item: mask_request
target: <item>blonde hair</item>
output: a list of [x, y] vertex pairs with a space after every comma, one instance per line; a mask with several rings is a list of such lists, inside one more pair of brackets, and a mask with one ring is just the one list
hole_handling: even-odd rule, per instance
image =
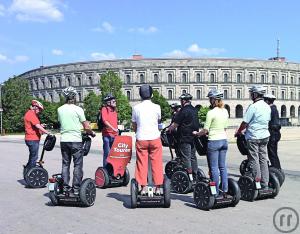
[[216, 107], [223, 108], [224, 108], [224, 104], [222, 99], [218, 99], [220, 100], [215, 100], [215, 103], [214, 103]]

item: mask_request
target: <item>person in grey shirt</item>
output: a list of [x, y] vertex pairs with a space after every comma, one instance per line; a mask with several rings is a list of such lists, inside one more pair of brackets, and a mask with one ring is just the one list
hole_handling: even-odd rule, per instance
[[252, 177], [257, 180], [260, 180], [262, 189], [268, 189], [269, 177], [268, 165], [267, 160], [267, 146], [269, 139], [270, 134], [268, 129], [268, 125], [270, 120], [271, 112], [269, 105], [264, 102], [263, 97], [266, 92], [266, 88], [262, 86], [252, 86], [249, 90], [253, 102], [248, 108], [245, 114], [243, 121], [235, 134], [235, 136], [242, 133], [242, 131], [246, 129], [245, 136], [249, 152], [248, 156], [250, 172]]

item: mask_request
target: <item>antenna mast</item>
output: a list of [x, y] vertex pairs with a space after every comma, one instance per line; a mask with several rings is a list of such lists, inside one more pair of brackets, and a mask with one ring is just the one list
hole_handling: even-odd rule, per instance
[[277, 39], [277, 58], [279, 58], [280, 52], [280, 41], [281, 40]]

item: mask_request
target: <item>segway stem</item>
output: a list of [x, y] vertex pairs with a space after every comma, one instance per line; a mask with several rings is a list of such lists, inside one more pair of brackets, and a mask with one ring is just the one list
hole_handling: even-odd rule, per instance
[[40, 165], [41, 167], [43, 163], [44, 165], [44, 163], [43, 159], [45, 150], [43, 146], [43, 148], [42, 153], [40, 158], [38, 162]]

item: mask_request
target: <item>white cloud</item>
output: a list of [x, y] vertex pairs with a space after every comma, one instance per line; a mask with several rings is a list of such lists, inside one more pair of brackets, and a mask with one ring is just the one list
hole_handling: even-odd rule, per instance
[[95, 60], [109, 60], [116, 59], [116, 56], [112, 53], [104, 54], [106, 53], [93, 52], [92, 54], [91, 52], [91, 57]]
[[13, 59], [6, 56], [7, 55], [1, 54], [0, 55], [0, 62], [4, 62], [12, 64], [14, 63], [23, 62], [27, 62], [29, 59], [29, 57], [24, 55], [18, 55], [13, 58]]
[[53, 49], [52, 52], [53, 56], [54, 55], [60, 56], [63, 55], [63, 51], [59, 49]]
[[158, 31], [157, 27], [153, 26], [151, 26], [147, 28], [141, 27], [135, 28], [131, 28], [127, 31], [132, 32], [137, 32], [143, 34], [149, 34], [154, 33]]
[[4, 16], [5, 14], [5, 8], [1, 3], [0, 5], [0, 16]]
[[58, 2], [55, 0], [13, 0], [13, 2], [9, 9], [10, 11], [11, 12], [16, 14], [16, 18], [21, 21], [35, 21], [39, 22], [58, 21], [62, 21], [63, 19], [63, 13], [57, 8]]
[[187, 50], [189, 52], [194, 53], [198, 55], [207, 55], [205, 56], [217, 55], [221, 53], [225, 52], [225, 49], [221, 48], [202, 48], [198, 46], [199, 45], [195, 43], [191, 45], [190, 45]]
[[104, 21], [101, 25], [101, 27], [94, 28], [92, 29], [93, 31], [102, 32], [114, 33], [115, 29], [116, 28], [111, 25], [113, 24], [108, 23], [110, 22]]
[[165, 57], [176, 58], [183, 58], [190, 57], [190, 55], [184, 51], [178, 50], [174, 50], [170, 52], [164, 54]]

